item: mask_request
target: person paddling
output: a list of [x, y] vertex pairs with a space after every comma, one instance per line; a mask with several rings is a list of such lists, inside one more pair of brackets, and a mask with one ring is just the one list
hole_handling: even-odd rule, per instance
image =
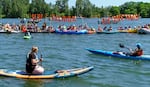
[[120, 44], [118, 45], [122, 48], [126, 48], [131, 52], [119, 52], [121, 51], [113, 52], [113, 54], [127, 55], [130, 56], [139, 56], [143, 55], [143, 48], [142, 50], [141, 45], [142, 44], [138, 43], [137, 42], [135, 50], [133, 50], [130, 48], [126, 47], [122, 44]]
[[28, 31], [24, 33], [26, 34], [23, 36], [31, 36], [30, 32]]
[[44, 61], [43, 60], [42, 58], [38, 58], [37, 54], [38, 52], [38, 47], [34, 46], [33, 46], [30, 53], [28, 54], [26, 62], [26, 72], [29, 74], [42, 74], [44, 72], [44, 68], [37, 63]]
[[141, 48], [141, 44], [139, 43], [136, 44], [136, 49], [135, 50], [129, 49], [130, 51], [129, 55], [132, 56], [139, 56], [143, 55], [143, 49]]

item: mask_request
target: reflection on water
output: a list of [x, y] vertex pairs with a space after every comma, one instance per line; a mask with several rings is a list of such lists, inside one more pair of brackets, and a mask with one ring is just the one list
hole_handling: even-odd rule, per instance
[[24, 87], [45, 87], [46, 82], [47, 83], [51, 83], [52, 81], [52, 79], [24, 79], [25, 83], [24, 82]]

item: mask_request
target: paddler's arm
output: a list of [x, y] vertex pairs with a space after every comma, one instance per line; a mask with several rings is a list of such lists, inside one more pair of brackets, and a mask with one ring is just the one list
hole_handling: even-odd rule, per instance
[[128, 48], [131, 53], [135, 53], [133, 52], [135, 51], [130, 48]]
[[32, 64], [35, 65], [44, 60], [42, 59], [41, 57], [39, 61], [39, 59], [32, 59]]

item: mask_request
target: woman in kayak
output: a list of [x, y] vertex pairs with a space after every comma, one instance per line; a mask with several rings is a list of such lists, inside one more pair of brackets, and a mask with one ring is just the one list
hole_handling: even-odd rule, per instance
[[139, 43], [136, 44], [136, 49], [134, 50], [130, 49], [130, 54], [128, 55], [133, 56], [139, 56], [143, 55], [143, 49], [141, 48], [141, 44]]
[[44, 68], [37, 63], [42, 62], [43, 59], [41, 58], [39, 59], [37, 55], [38, 49], [38, 47], [33, 46], [30, 53], [28, 55], [26, 62], [26, 72], [30, 74], [42, 74], [44, 72]]

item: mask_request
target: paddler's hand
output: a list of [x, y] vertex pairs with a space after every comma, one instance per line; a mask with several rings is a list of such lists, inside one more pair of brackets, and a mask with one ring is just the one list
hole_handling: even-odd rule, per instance
[[40, 61], [43, 61], [43, 58], [40, 58]]

